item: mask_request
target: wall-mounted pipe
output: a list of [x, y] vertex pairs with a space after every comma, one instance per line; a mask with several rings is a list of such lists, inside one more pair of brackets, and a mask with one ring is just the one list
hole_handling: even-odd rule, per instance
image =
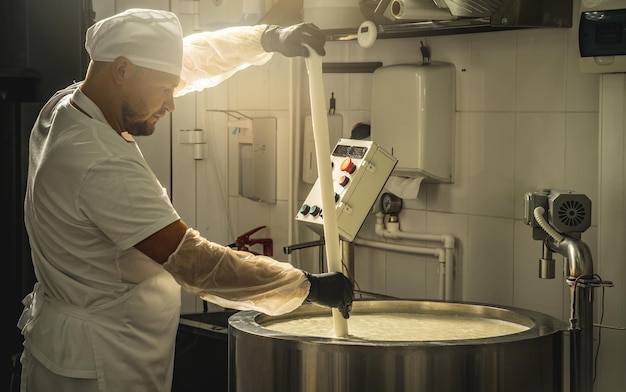
[[441, 242], [444, 248], [454, 248], [455, 244], [455, 240], [454, 236], [447, 234], [428, 234], [404, 232], [400, 230], [400, 225], [399, 220], [394, 222], [385, 222], [385, 216], [382, 212], [378, 212], [376, 215], [377, 220], [375, 226], [376, 234], [385, 238], [394, 239], [409, 239], [433, 242]]
[[454, 300], [454, 254], [455, 240], [454, 236], [447, 234], [438, 235], [403, 232], [400, 229], [399, 221], [391, 222], [386, 222], [385, 215], [379, 211], [376, 215], [375, 233], [379, 236], [388, 239], [408, 239], [420, 241], [442, 243], [441, 247], [432, 248], [426, 247], [420, 247], [409, 245], [402, 245], [384, 242], [364, 240], [357, 238], [354, 242], [355, 244], [369, 247], [406, 253], [426, 255], [437, 257], [440, 264], [439, 275], [439, 298], [445, 300]]
[[593, 388], [594, 369], [593, 354], [593, 319], [594, 315], [593, 298], [593, 289], [600, 286], [603, 282], [599, 279], [594, 281], [598, 277], [593, 270], [593, 259], [588, 245], [579, 239], [563, 235], [556, 230], [543, 216], [546, 210], [539, 205], [533, 211], [534, 218], [540, 226], [549, 236], [544, 242], [544, 247], [563, 256], [566, 264], [567, 283], [570, 287], [571, 306], [570, 311], [570, 388], [572, 392], [591, 392]]

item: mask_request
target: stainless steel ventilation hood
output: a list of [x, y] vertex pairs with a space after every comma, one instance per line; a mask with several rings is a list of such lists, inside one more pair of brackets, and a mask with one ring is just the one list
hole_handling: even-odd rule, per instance
[[[376, 25], [378, 38], [397, 38], [423, 36], [460, 34], [528, 28], [572, 27], [573, 0], [361, 0], [359, 4], [365, 20], [373, 21]], [[330, 40], [350, 40], [357, 39], [358, 26], [353, 29], [329, 29], [325, 31]]]

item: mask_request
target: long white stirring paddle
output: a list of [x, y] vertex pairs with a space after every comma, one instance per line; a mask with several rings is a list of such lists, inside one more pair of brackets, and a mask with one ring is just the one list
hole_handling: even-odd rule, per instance
[[[340, 246], [334, 196], [334, 189], [332, 179], [328, 121], [325, 100], [325, 95], [322, 77], [322, 57], [314, 50], [307, 46], [310, 55], [306, 58], [312, 116], [312, 123], [316, 155], [317, 159], [318, 177], [320, 181], [323, 217], [323, 223], [326, 253], [327, 257], [327, 267], [329, 272], [342, 272], [342, 268]], [[336, 337], [345, 337], [348, 333], [348, 324], [338, 309], [333, 308], [332, 313]]]

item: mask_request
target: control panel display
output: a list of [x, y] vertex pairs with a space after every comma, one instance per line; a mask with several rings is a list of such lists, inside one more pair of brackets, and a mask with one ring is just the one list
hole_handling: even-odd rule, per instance
[[[397, 163], [397, 159], [372, 141], [345, 139], [340, 139], [331, 154], [331, 160], [333, 187], [338, 229], [341, 239], [350, 241], [354, 239], [390, 175]], [[296, 220], [303, 223], [320, 235], [324, 235], [321, 187], [319, 178], [314, 184], [296, 216]]]
[[364, 157], [367, 151], [367, 147], [365, 146], [341, 145], [337, 145], [332, 153], [333, 156], [342, 157], [347, 157], [361, 159]]

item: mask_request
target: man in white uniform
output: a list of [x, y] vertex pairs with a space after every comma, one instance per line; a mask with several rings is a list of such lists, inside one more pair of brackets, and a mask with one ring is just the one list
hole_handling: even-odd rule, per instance
[[204, 299], [228, 308], [257, 310], [271, 315], [292, 311], [307, 299], [320, 305], [339, 308], [347, 319], [353, 300], [352, 282], [340, 273], [313, 275], [267, 257], [234, 250], [208, 241], [182, 221], [136, 145], [132, 136], [151, 135], [159, 118], [174, 110], [174, 96], [213, 86], [243, 67], [268, 61], [275, 51], [287, 56], [308, 56], [306, 45], [324, 55], [324, 35], [313, 25], [301, 24], [283, 28], [276, 26], [246, 26], [184, 37], [177, 16], [167, 11], [132, 9], [101, 21], [88, 29], [85, 46], [92, 59], [85, 80], [56, 93], [44, 107], [31, 133], [29, 170], [25, 202], [25, 221], [29, 236], [37, 282], [32, 293], [24, 299], [25, 310], [18, 324], [25, 338], [22, 359], [22, 391], [151, 391], [171, 390], [175, 338], [180, 314], [180, 287]]

